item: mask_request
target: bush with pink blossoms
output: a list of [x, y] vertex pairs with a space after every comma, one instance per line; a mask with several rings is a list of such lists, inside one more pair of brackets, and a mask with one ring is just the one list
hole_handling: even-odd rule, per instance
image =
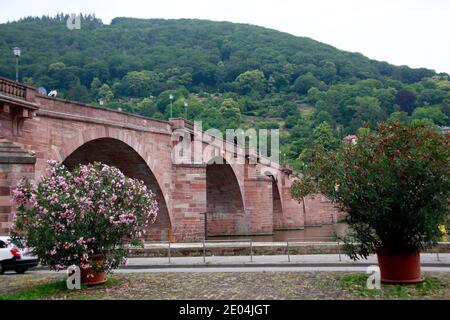
[[[140, 181], [126, 177], [119, 169], [99, 163], [80, 166], [71, 171], [63, 165], [49, 160], [49, 174], [42, 178], [39, 183], [35, 184], [27, 180], [23, 180], [14, 192], [14, 198], [18, 206], [12, 233], [13, 242], [23, 243], [32, 248], [33, 254], [39, 257], [42, 264], [50, 266], [54, 270], [60, 270], [72, 265], [77, 265], [84, 269], [92, 267], [98, 271], [108, 271], [117, 267], [127, 256], [126, 244], [138, 245], [149, 224], [155, 223], [158, 211], [158, 205], [152, 192]], [[103, 254], [105, 262], [104, 266], [90, 265], [94, 254]]]

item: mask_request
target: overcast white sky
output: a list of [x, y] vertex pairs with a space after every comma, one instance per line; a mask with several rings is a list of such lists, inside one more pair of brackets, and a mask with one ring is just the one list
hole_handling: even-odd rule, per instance
[[306, 36], [344, 50], [362, 53], [370, 58], [386, 61], [398, 65], [406, 64], [412, 67], [427, 67], [437, 71], [450, 73], [450, 0], [273, 0], [135, 0], [58, 0], [20, 1], [0, 0], [0, 23], [19, 19], [25, 16], [40, 16], [44, 14], [54, 15], [59, 12], [70, 13], [94, 13], [106, 23], [115, 17], [122, 16], [144, 18], [193, 18], [248, 23], [275, 29], [299, 36]]

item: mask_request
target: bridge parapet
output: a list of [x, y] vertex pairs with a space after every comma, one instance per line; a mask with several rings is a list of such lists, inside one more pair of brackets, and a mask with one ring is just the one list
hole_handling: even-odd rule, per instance
[[183, 118], [172, 118], [168, 120], [170, 121], [169, 122], [172, 127], [173, 130], [180, 129], [184, 129], [192, 133], [193, 131], [194, 133], [194, 123], [190, 121]]
[[281, 167], [281, 171], [287, 174], [287, 175], [291, 175], [293, 172], [293, 167], [291, 165], [287, 164], [282, 164]]
[[8, 118], [12, 121], [12, 134], [15, 136], [22, 136], [22, 128], [25, 120], [33, 117], [38, 107], [35, 103], [35, 99], [36, 93], [34, 88], [28, 86], [5, 78], [0, 77], [0, 114]]
[[23, 85], [19, 83], [15, 82], [2, 78], [0, 78], [0, 92], [20, 99], [26, 99], [26, 87]]
[[30, 102], [35, 102], [36, 91], [33, 87], [17, 82], [11, 80], [6, 78], [0, 77], [0, 94], [7, 95], [14, 98], [24, 100]]

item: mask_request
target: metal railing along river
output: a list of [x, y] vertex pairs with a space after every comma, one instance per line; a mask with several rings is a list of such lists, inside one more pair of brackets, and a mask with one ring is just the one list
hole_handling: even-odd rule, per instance
[[[174, 249], [179, 250], [193, 249], [202, 251], [203, 263], [207, 264], [207, 251], [215, 249], [248, 249], [248, 251], [250, 262], [254, 262], [255, 252], [255, 248], [262, 247], [285, 248], [285, 252], [288, 262], [292, 262], [292, 248], [311, 246], [335, 246], [337, 249], [339, 262], [342, 262], [342, 254], [341, 250], [342, 242], [333, 237], [309, 237], [307, 238], [290, 238], [286, 241], [282, 241], [270, 243], [264, 242], [257, 242], [250, 239], [220, 240], [204, 240], [200, 242], [188, 243], [176, 243], [168, 241], [158, 241], [146, 242], [143, 247], [128, 247], [132, 249], [159, 250], [162, 249], [167, 251], [168, 262], [172, 264], [173, 252]], [[439, 242], [435, 252], [437, 261], [440, 261], [439, 253], [439, 246], [450, 246], [450, 242]], [[334, 240], [336, 241], [304, 241], [307, 240]]]

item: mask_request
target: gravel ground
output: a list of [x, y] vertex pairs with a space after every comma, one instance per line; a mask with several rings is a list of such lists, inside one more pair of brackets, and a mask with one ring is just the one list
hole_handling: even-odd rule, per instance
[[[177, 299], [195, 300], [212, 299], [216, 300], [227, 299], [257, 300], [286, 299], [379, 299], [402, 298], [425, 299], [450, 299], [450, 273], [430, 273], [424, 274], [433, 284], [431, 289], [425, 291], [412, 286], [407, 287], [406, 293], [396, 296], [385, 292], [394, 291], [392, 286], [383, 286], [383, 290], [377, 294], [365, 290], [363, 275], [334, 272], [262, 272], [258, 273], [152, 273], [121, 274], [109, 275], [113, 280], [113, 284], [107, 287], [96, 287], [45, 297], [47, 299], [139, 299], [166, 300]], [[15, 293], [37, 285], [59, 280], [64, 280], [64, 274], [31, 274], [19, 275], [9, 274], [0, 277], [0, 295]], [[347, 285], [343, 285], [343, 280], [346, 276]]]

